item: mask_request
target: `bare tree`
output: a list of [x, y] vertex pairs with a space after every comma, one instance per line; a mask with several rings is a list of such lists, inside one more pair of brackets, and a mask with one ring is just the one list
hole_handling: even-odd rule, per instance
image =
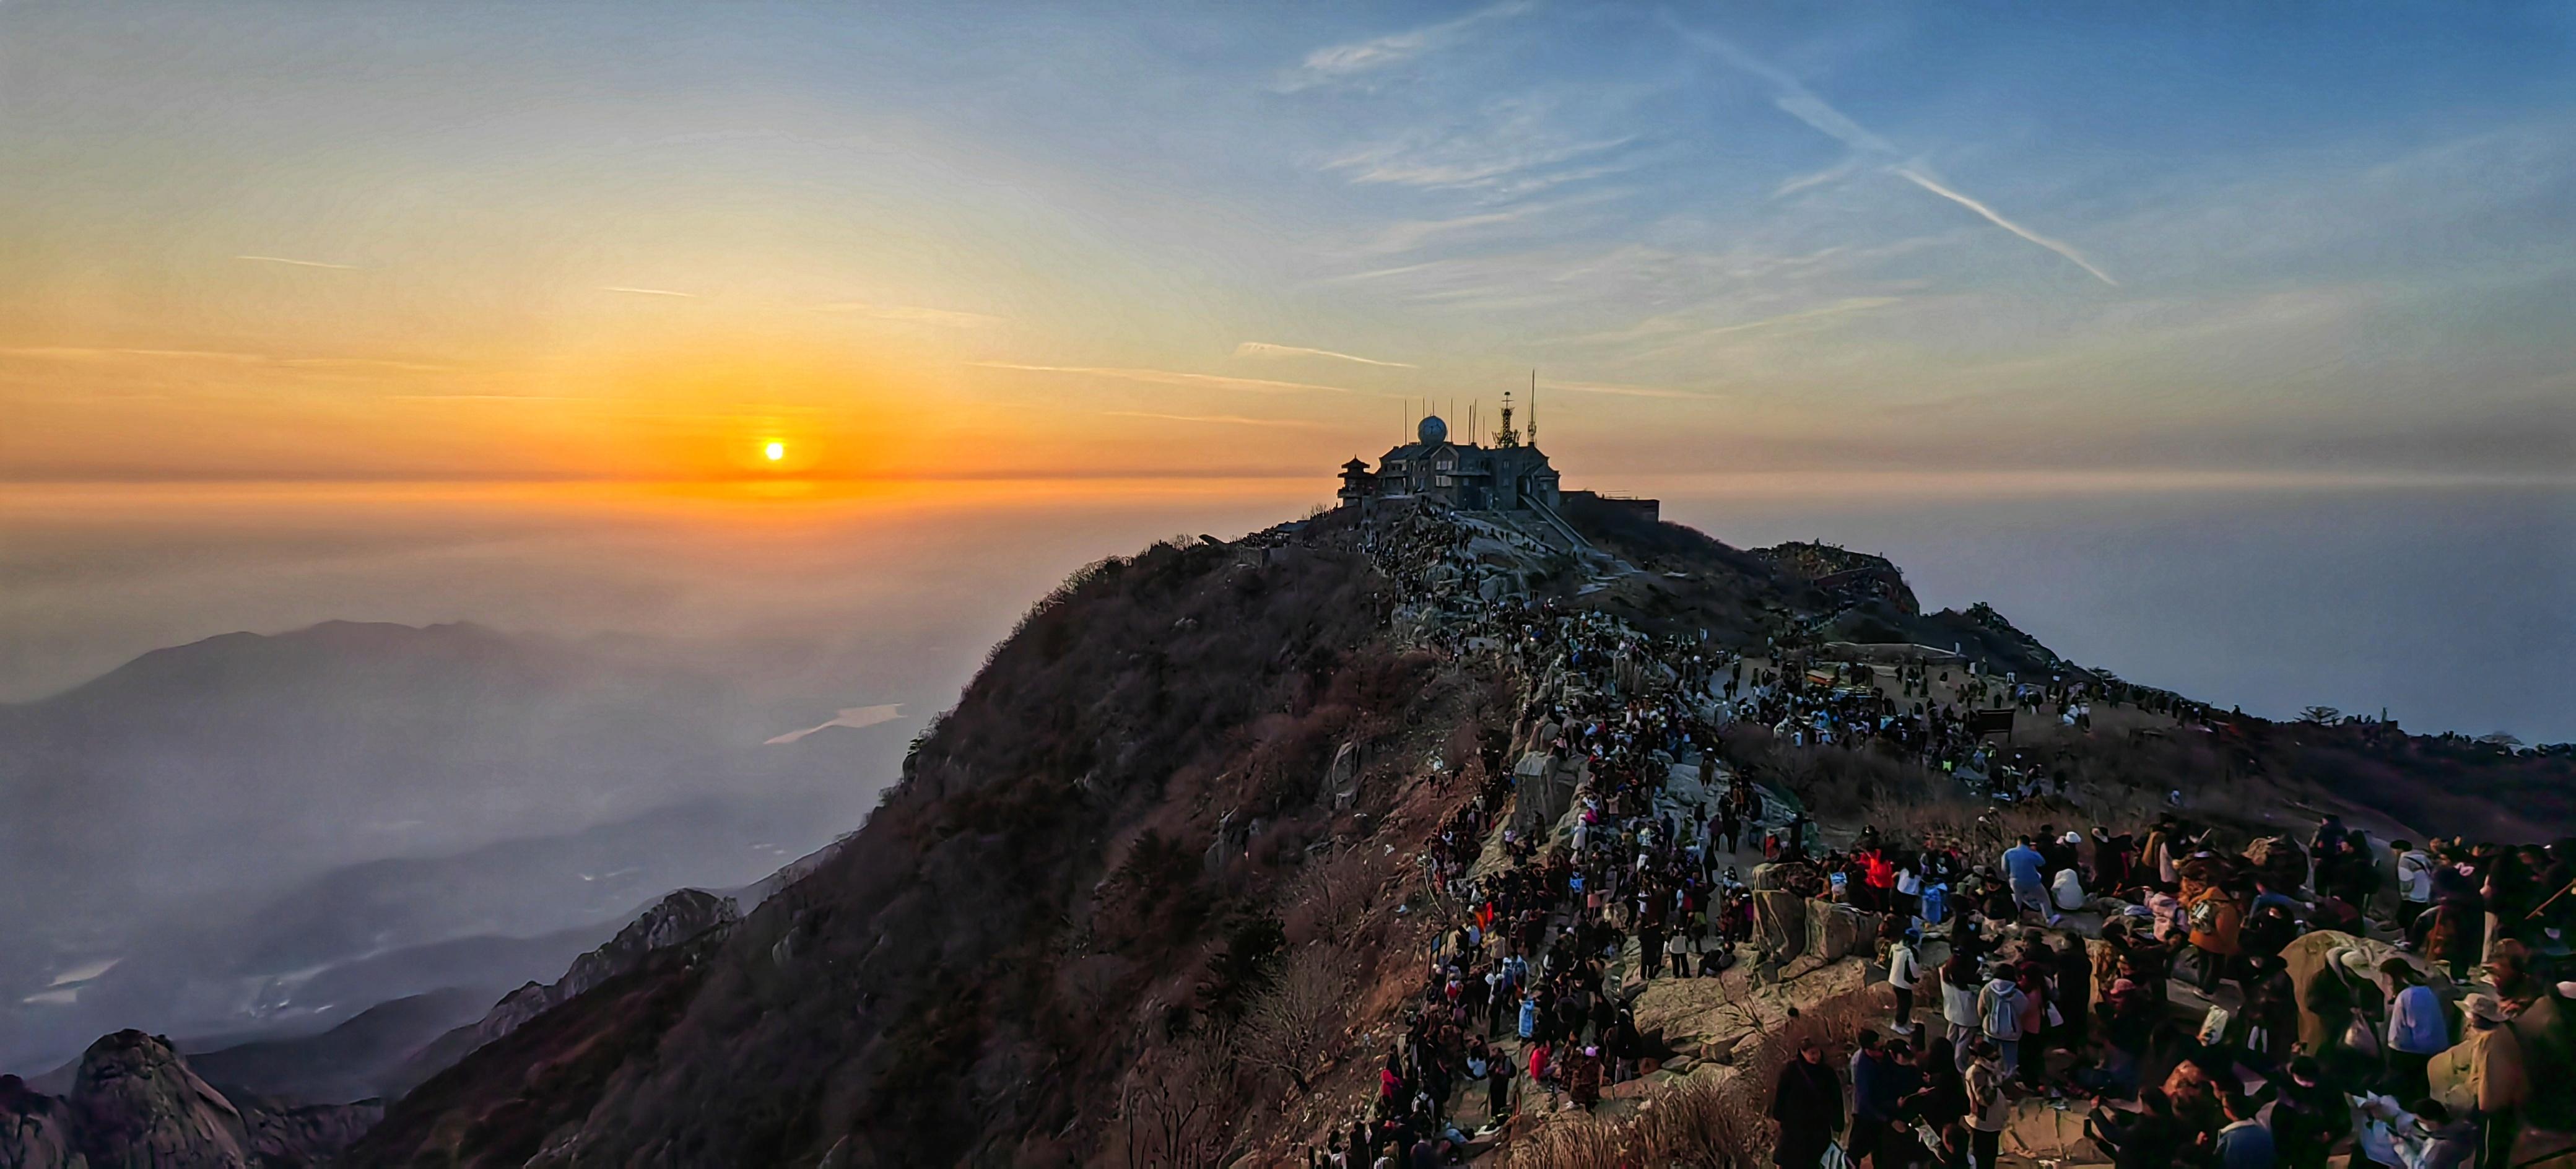
[[1229, 1143], [1233, 1117], [1229, 1104], [1232, 1076], [1227, 1054], [1228, 1036], [1202, 1029], [1159, 1050], [1150, 1050], [1130, 1072], [1121, 1093], [1119, 1108], [1126, 1165], [1133, 1169], [1216, 1164]]
[[1301, 1094], [1313, 1091], [1309, 1075], [1339, 1036], [1338, 1023], [1346, 1011], [1354, 980], [1348, 968], [1350, 955], [1337, 946], [1317, 942], [1294, 951], [1280, 975], [1251, 1001], [1233, 1034], [1232, 1054], [1243, 1065], [1286, 1073]]

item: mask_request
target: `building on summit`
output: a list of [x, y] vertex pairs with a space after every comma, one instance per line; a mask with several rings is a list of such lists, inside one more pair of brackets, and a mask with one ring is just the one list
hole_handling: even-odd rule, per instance
[[1507, 397], [1502, 413], [1503, 422], [1492, 447], [1451, 440], [1445, 420], [1433, 415], [1420, 421], [1416, 441], [1389, 449], [1374, 472], [1358, 457], [1343, 465], [1339, 498], [1345, 507], [1373, 499], [1416, 497], [1434, 499], [1458, 509], [1505, 511], [1553, 511], [1560, 499], [1559, 475], [1543, 452], [1524, 442], [1512, 424], [1512, 408]]

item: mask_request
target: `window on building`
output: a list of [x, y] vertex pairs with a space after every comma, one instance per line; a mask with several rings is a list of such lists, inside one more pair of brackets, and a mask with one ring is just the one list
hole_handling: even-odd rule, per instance
[[1436, 476], [1435, 482], [1436, 486], [1443, 487], [1449, 487], [1453, 485], [1452, 478], [1450, 475], [1443, 474]]

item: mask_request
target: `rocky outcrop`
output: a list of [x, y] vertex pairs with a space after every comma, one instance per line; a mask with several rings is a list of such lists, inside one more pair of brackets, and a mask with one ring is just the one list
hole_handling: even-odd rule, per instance
[[77, 1147], [71, 1110], [66, 1100], [34, 1091], [17, 1075], [0, 1076], [0, 1164], [20, 1169], [86, 1169], [88, 1163]]
[[85, 1052], [68, 1099], [33, 1092], [17, 1077], [0, 1077], [0, 1165], [21, 1169], [279, 1169], [319, 1163], [354, 1141], [381, 1113], [374, 1105], [276, 1109], [256, 1100], [240, 1106], [200, 1078], [166, 1039], [127, 1029], [98, 1040]]
[[315, 1164], [328, 1155], [351, 1146], [382, 1118], [385, 1109], [380, 1101], [371, 1100], [355, 1104], [294, 1107], [282, 1105], [272, 1107], [265, 1101], [243, 1104], [243, 1115], [255, 1163], [277, 1169]]
[[1884, 557], [1852, 551], [1836, 545], [1811, 542], [1792, 542], [1753, 550], [1753, 554], [1790, 573], [1802, 577], [1826, 595], [1836, 608], [1847, 608], [1875, 601], [1884, 601], [1905, 617], [1921, 613], [1919, 603], [1899, 569]]
[[473, 1029], [477, 1047], [510, 1033], [539, 1014], [637, 966], [646, 955], [738, 920], [738, 910], [732, 900], [699, 890], [685, 889], [673, 892], [632, 921], [608, 943], [577, 958], [563, 977], [552, 984], [528, 983], [501, 1000]]
[[516, 1031], [544, 1013], [601, 984], [635, 969], [650, 955], [734, 924], [740, 918], [735, 900], [699, 890], [683, 889], [669, 894], [626, 925], [611, 941], [575, 959], [563, 977], [548, 985], [531, 981], [499, 1000], [478, 1022], [451, 1030], [420, 1049], [384, 1079], [386, 1097], [399, 1097], [475, 1052]]
[[246, 1123], [235, 1105], [194, 1073], [166, 1040], [127, 1029], [100, 1039], [86, 1052], [71, 1094], [77, 1130], [94, 1166], [152, 1166], [158, 1169], [231, 1169], [252, 1164]]

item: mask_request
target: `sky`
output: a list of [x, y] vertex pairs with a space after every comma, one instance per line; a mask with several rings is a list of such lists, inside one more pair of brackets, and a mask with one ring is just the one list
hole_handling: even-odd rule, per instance
[[1420, 410], [1492, 412], [1536, 373], [1542, 440], [1561, 462], [1638, 474], [2010, 471], [2367, 482], [2563, 482], [2575, 464], [2576, 8], [2560, 5], [1402, 5], [10, 3], [0, 24], [0, 480], [78, 482], [1311, 477], [1393, 443]]

